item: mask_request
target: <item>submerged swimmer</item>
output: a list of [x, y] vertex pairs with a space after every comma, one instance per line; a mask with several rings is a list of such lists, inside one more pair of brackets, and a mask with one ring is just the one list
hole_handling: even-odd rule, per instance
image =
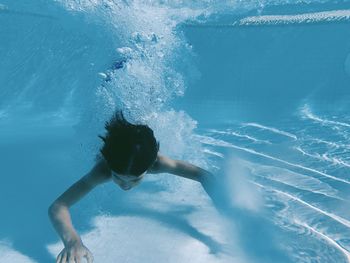
[[64, 248], [58, 256], [56, 263], [79, 262], [85, 257], [88, 263], [94, 262], [91, 252], [84, 245], [79, 235], [73, 226], [68, 208], [78, 201], [94, 188], [99, 185], [106, 182], [112, 181], [118, 185], [124, 190], [128, 190], [134, 187], [140, 183], [146, 173], [169, 173], [197, 181], [201, 183], [208, 193], [209, 180], [210, 182], [213, 176], [207, 171], [184, 161], [174, 160], [159, 154], [159, 144], [156, 140], [151, 129], [145, 125], [135, 125], [130, 123], [124, 118], [122, 113], [118, 112], [105, 126], [107, 132], [105, 137], [99, 136], [104, 143], [100, 151], [102, 155], [93, 168], [88, 173], [75, 183], [53, 202], [49, 209], [49, 216], [53, 225], [60, 236], [64, 244]]

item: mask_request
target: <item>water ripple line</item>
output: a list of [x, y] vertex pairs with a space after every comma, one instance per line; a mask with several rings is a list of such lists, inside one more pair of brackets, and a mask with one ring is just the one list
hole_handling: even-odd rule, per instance
[[294, 149], [300, 152], [304, 155], [321, 161], [325, 161], [334, 164], [332, 165], [337, 165], [344, 166], [350, 168], [350, 164], [344, 160], [329, 156], [325, 153], [321, 155], [317, 153], [316, 154], [312, 154], [307, 152], [300, 147], [294, 147]]
[[333, 147], [338, 149], [339, 148], [344, 148], [350, 150], [350, 144], [346, 144], [335, 142], [328, 141], [323, 139], [312, 137], [308, 138], [307, 139], [309, 140], [313, 142], [314, 142], [327, 145], [328, 146]]
[[296, 14], [292, 15], [271, 15], [253, 16], [244, 18], [238, 21], [233, 23], [233, 25], [243, 26], [247, 26], [254, 25], [256, 26], [261, 25], [270, 25], [293, 24], [305, 24], [325, 22], [329, 22], [350, 21], [350, 10], [345, 9], [343, 10], [336, 10], [317, 12]]
[[301, 114], [303, 118], [312, 120], [313, 121], [320, 123], [323, 125], [332, 126], [339, 126], [343, 127], [350, 128], [350, 124], [348, 123], [330, 120], [322, 118], [318, 116], [313, 113], [308, 105], [303, 105], [305, 106], [301, 108]]
[[306, 228], [317, 235], [324, 239], [329, 243], [335, 247], [343, 253], [346, 258], [347, 262], [350, 263], [350, 255], [349, 251], [344, 248], [333, 239], [328, 236], [325, 234], [310, 226], [307, 223], [301, 222], [296, 221], [295, 223]]
[[343, 225], [348, 228], [350, 228], [350, 221], [332, 213], [330, 213], [319, 208], [313, 205], [308, 203], [300, 198], [280, 190], [265, 186], [256, 182], [252, 181], [249, 181], [252, 183], [256, 185], [261, 188], [267, 189], [281, 195], [285, 196], [306, 206], [313, 210], [326, 216]]
[[214, 129], [209, 129], [208, 131], [213, 133], [226, 135], [230, 135], [241, 138], [245, 138], [252, 141], [258, 143], [260, 143], [273, 144], [269, 141], [265, 140], [261, 140], [256, 138], [249, 135], [243, 134], [238, 133], [234, 131], [222, 131]]
[[248, 126], [257, 128], [270, 131], [274, 133], [288, 137], [293, 139], [296, 140], [298, 139], [296, 135], [292, 134], [292, 133], [277, 129], [277, 128], [265, 126], [257, 123], [243, 123], [243, 126]]
[[[254, 172], [255, 175], [264, 179], [266, 179], [271, 180], [271, 181], [280, 183], [284, 185], [290, 186], [296, 189], [309, 192], [314, 194], [318, 194], [326, 197], [329, 198], [341, 201], [342, 202], [349, 202], [346, 200], [336, 195], [338, 191], [334, 189], [332, 187], [332, 190], [334, 190], [332, 194], [328, 192], [315, 189], [311, 189], [310, 187], [306, 187], [303, 185], [299, 185], [295, 184], [290, 181], [286, 180], [283, 180], [279, 178], [274, 176], [270, 176], [266, 177], [261, 175], [258, 173]], [[318, 181], [320, 181], [312, 177], [307, 177]], [[301, 179], [299, 178], [298, 178], [299, 180]]]
[[275, 161], [282, 163], [286, 165], [304, 170], [310, 172], [317, 174], [332, 180], [344, 183], [348, 185], [350, 185], [350, 181], [330, 175], [312, 168], [306, 167], [299, 164], [292, 163], [272, 156], [262, 153], [256, 151], [252, 149], [247, 148], [235, 145], [225, 141], [216, 139], [206, 136], [200, 135], [196, 135], [196, 136], [202, 143], [212, 145], [224, 147], [232, 148], [246, 152]]

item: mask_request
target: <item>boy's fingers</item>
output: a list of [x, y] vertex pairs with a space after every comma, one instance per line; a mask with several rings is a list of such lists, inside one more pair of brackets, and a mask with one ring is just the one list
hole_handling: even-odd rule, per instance
[[71, 253], [68, 258], [68, 263], [75, 263], [75, 260], [73, 255]]
[[63, 253], [62, 255], [61, 262], [59, 263], [67, 263], [67, 253]]
[[56, 263], [60, 263], [61, 261], [62, 256], [62, 252], [57, 256]]
[[81, 263], [81, 256], [79, 255], [80, 256], [76, 256], [75, 259], [75, 263]]
[[93, 263], [93, 257], [91, 253], [87, 252], [84, 256], [86, 258], [87, 262], [88, 263]]

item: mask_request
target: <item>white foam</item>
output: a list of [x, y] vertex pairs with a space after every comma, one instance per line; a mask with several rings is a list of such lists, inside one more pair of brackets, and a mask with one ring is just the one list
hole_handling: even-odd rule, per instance
[[11, 244], [7, 242], [3, 241], [0, 241], [0, 262], [3, 263], [35, 263], [37, 262], [33, 260], [12, 248]]
[[178, 159], [184, 159], [203, 167], [207, 167], [208, 165], [205, 160], [204, 152], [200, 143], [194, 136], [194, 132], [196, 128], [197, 124], [189, 115], [182, 111], [178, 112], [173, 110], [166, 111], [150, 114], [149, 116], [145, 117], [143, 121], [149, 125], [154, 131], [155, 136], [160, 142], [160, 150], [168, 156]]
[[260, 194], [260, 192], [256, 189], [255, 185], [249, 182], [249, 175], [247, 172], [246, 166], [247, 166], [245, 161], [233, 156], [231, 156], [226, 162], [225, 169], [225, 173], [222, 175], [221, 180], [226, 189], [222, 189], [221, 191], [226, 191], [231, 199], [232, 204], [237, 207], [250, 210], [254, 212], [258, 212], [262, 208], [263, 204], [263, 199]]
[[[194, 19], [206, 11], [201, 8], [189, 8], [178, 5], [166, 4], [162, 2], [136, 1], [58, 0], [65, 6], [76, 11], [83, 11], [88, 17], [96, 17], [104, 22], [106, 26], [116, 38], [116, 57], [123, 57], [123, 69], [100, 71], [102, 77], [109, 76], [109, 81], [103, 81], [96, 91], [91, 99], [92, 103], [82, 116], [80, 123], [75, 127], [91, 134], [89, 141], [85, 143], [92, 148], [98, 148], [99, 141], [95, 140], [96, 134], [100, 134], [104, 123], [116, 109], [122, 109], [127, 119], [132, 122], [147, 124], [154, 130], [156, 137], [160, 142], [161, 151], [165, 151], [169, 156], [177, 158], [190, 158], [193, 162], [194, 156], [190, 151], [202, 153], [201, 145], [191, 138], [195, 128], [195, 121], [183, 112], [177, 112], [169, 107], [169, 103], [173, 98], [184, 95], [185, 89], [184, 76], [173, 66], [179, 62], [178, 57], [179, 53], [183, 57], [190, 56], [192, 51], [183, 35], [178, 33], [177, 26], [186, 20]], [[203, 155], [194, 157], [199, 161]], [[186, 61], [181, 60], [181, 64], [185, 65]], [[91, 123], [91, 119], [97, 120]]]
[[101, 4], [101, 1], [99, 0], [81, 0], [77, 1], [67, 0], [54, 0], [63, 4], [64, 4], [67, 9], [82, 11], [86, 9], [93, 9], [97, 7], [97, 6]]
[[270, 131], [274, 133], [288, 137], [293, 139], [296, 140], [298, 139], [297, 136], [291, 133], [281, 130], [277, 129], [277, 128], [265, 126], [257, 123], [245, 123], [242, 125], [246, 126], [255, 127], [261, 129]]
[[273, 15], [253, 16], [244, 18], [233, 24], [236, 25], [243, 26], [252, 25], [269, 25], [292, 24], [302, 24], [307, 23], [305, 24], [314, 23], [327, 22], [350, 21], [350, 10], [344, 9], [346, 10], [335, 10], [319, 12], [309, 13], [305, 13], [290, 15]]
[[[131, 263], [148, 262], [167, 262], [171, 263], [186, 262], [200, 263], [205, 262], [219, 263], [244, 262], [238, 258], [234, 258], [223, 255], [210, 254], [209, 250], [203, 243], [181, 231], [145, 217], [131, 216], [120, 216], [116, 217], [104, 216], [100, 216], [93, 219], [94, 229], [81, 236], [84, 243], [90, 250], [93, 254], [96, 263], [117, 262], [119, 261]], [[48, 246], [49, 251], [54, 258], [62, 249], [62, 244], [59, 242]]]

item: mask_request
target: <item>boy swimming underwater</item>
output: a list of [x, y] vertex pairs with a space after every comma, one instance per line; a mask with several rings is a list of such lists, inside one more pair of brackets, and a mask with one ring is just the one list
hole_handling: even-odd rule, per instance
[[86, 258], [88, 263], [93, 262], [93, 257], [90, 251], [84, 245], [79, 235], [75, 229], [72, 223], [69, 211], [69, 207], [78, 201], [94, 188], [99, 185], [106, 182], [112, 181], [118, 185], [124, 190], [128, 190], [134, 187], [140, 183], [146, 173], [170, 173], [200, 182], [208, 193], [209, 183], [213, 178], [209, 172], [203, 169], [183, 161], [174, 160], [159, 154], [159, 144], [156, 140], [151, 129], [145, 125], [135, 125], [128, 122], [123, 116], [122, 112], [117, 112], [113, 118], [105, 126], [107, 132], [105, 137], [100, 136], [104, 143], [101, 150], [102, 157], [88, 173], [75, 183], [53, 202], [49, 209], [49, 216], [53, 225], [63, 241], [65, 247], [58, 256], [56, 263], [78, 263], [82, 262], [82, 258]]

